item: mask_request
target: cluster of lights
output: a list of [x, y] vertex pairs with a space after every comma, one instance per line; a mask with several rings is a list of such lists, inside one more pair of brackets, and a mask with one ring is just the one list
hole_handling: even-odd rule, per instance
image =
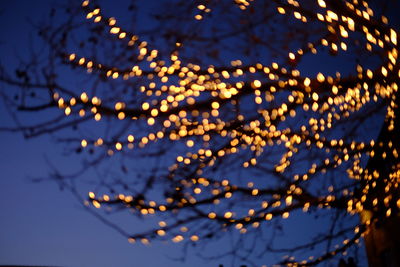
[[[54, 98], [67, 117], [75, 115], [82, 117], [92, 114], [94, 121], [100, 121], [105, 117], [113, 117], [120, 121], [132, 120], [132, 124], [144, 121], [147, 125], [148, 132], [132, 132], [123, 139], [113, 143], [100, 137], [79, 140], [82, 148], [107, 146], [107, 153], [111, 156], [120, 151], [141, 148], [162, 139], [186, 145], [186, 152], [176, 157], [176, 162], [169, 167], [168, 176], [174, 183], [176, 193], [159, 202], [125, 194], [96, 196], [94, 192], [89, 193], [90, 204], [99, 209], [102, 205], [124, 205], [139, 212], [144, 216], [155, 214], [170, 214], [182, 210], [194, 211], [193, 220], [217, 222], [225, 227], [231, 227], [244, 234], [251, 228], [257, 228], [275, 218], [288, 219], [291, 212], [299, 210], [306, 212], [311, 208], [344, 208], [351, 214], [361, 214], [366, 208], [383, 206], [387, 217], [399, 211], [400, 201], [397, 194], [400, 177], [399, 165], [394, 165], [387, 177], [381, 177], [378, 170], [370, 171], [362, 166], [362, 159], [370, 157], [388, 157], [398, 162], [398, 145], [391, 142], [385, 145], [381, 142], [349, 140], [343, 136], [331, 137], [336, 125], [363, 111], [365, 107], [383, 100], [388, 102], [386, 117], [388, 132], [395, 131], [399, 103], [398, 82], [400, 74], [398, 63], [398, 37], [396, 31], [389, 27], [387, 18], [375, 19], [373, 12], [364, 1], [338, 1], [330, 7], [330, 1], [317, 0], [320, 12], [308, 12], [299, 2], [292, 0], [278, 2], [277, 10], [279, 14], [291, 16], [303, 23], [316, 22], [325, 25], [328, 35], [336, 38], [324, 37], [295, 51], [290, 51], [287, 56], [288, 62], [296, 62], [308, 54], [316, 54], [326, 46], [336, 54], [348, 50], [350, 34], [362, 34], [365, 41], [363, 49], [368, 52], [380, 51], [385, 54], [380, 67], [371, 69], [358, 65], [354, 76], [343, 77], [339, 72], [334, 77], [319, 72], [315, 77], [305, 77], [296, 69], [288, 69], [277, 63], [245, 65], [240, 60], [232, 61], [229, 67], [202, 66], [191, 63], [184, 65], [177, 52], [172, 53], [167, 61], [160, 59], [159, 52], [137, 36], [118, 26], [116, 19], [104, 17], [99, 7], [93, 8], [89, 0], [85, 0], [82, 5], [87, 14], [86, 18], [94, 23], [104, 23], [110, 34], [125, 42], [135, 51], [135, 65], [125, 69], [109, 66], [73, 53], [66, 56], [70, 64], [84, 68], [90, 73], [101, 73], [110, 79], [120, 79], [127, 80], [142, 77], [148, 80], [147, 85], [140, 86], [141, 93], [147, 100], [136, 106], [130, 106], [122, 99], [114, 103], [107, 103], [98, 96], [90, 96], [85, 92], [67, 99], [55, 92]], [[300, 173], [294, 174], [291, 181], [273, 189], [249, 183], [243, 186], [232, 181], [212, 176], [212, 167], [233, 155], [238, 154], [243, 169], [252, 168], [262, 163], [262, 155], [274, 147], [282, 148], [282, 152], [271, 172], [277, 175], [284, 175], [302, 149], [326, 151], [325, 158], [317, 160]], [[364, 186], [358, 194], [350, 189], [339, 190], [330, 186], [325, 194], [316, 196], [307, 190], [304, 184], [333, 168], [337, 168], [350, 162], [352, 166], [348, 169], [349, 177]], [[188, 226], [160, 221], [155, 230], [128, 237], [130, 242], [140, 241], [145, 245], [155, 238], [168, 238], [175, 242], [190, 240], [195, 243], [208, 233], [196, 233]], [[285, 260], [288, 267], [314, 263], [344, 252], [365, 233], [356, 225], [352, 238], [344, 240], [336, 249], [323, 256], [298, 262], [292, 258]], [[244, 211], [226, 204], [239, 198], [251, 199], [253, 207]], [[206, 5], [201, 4], [196, 7], [199, 14], [195, 15], [195, 20], [203, 20], [202, 14], [212, 12]], [[244, 114], [233, 112], [245, 102], [254, 110]], [[370, 193], [383, 182], [385, 188], [375, 197], [370, 198]], [[252, 1], [234, 0], [243, 11], [250, 5]], [[364, 224], [372, 224], [372, 218]], [[196, 208], [204, 206], [208, 209]], [[300, 116], [306, 117], [305, 122]]]

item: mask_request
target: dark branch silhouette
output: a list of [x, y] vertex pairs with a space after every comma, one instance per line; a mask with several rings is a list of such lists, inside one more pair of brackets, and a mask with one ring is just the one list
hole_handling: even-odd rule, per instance
[[[53, 168], [51, 176], [84, 202], [87, 209], [133, 242], [139, 241], [146, 244], [154, 240], [185, 242], [195, 247], [230, 236], [232, 248], [220, 254], [233, 256], [250, 266], [269, 252], [282, 257], [276, 264], [287, 266], [312, 266], [354, 251], [365, 236], [370, 266], [386, 266], [383, 262], [399, 262], [399, 233], [392, 229], [398, 220], [400, 204], [399, 195], [399, 94], [398, 33], [387, 17], [387, 0], [373, 10], [366, 1], [323, 0], [313, 1], [259, 1], [245, 0], [223, 1], [191, 1], [177, 0], [139, 5], [133, 0], [120, 15], [102, 9], [102, 2], [84, 1], [80, 7], [70, 6], [53, 9], [48, 19], [37, 26], [43, 52], [36, 53], [16, 70], [1, 68], [0, 79], [5, 89], [1, 95], [14, 117], [15, 125], [0, 128], [7, 131], [22, 132], [26, 138], [49, 134], [70, 153], [77, 153], [83, 165], [71, 174], [63, 174]], [[112, 213], [124, 211], [148, 221], [146, 230], [125, 229], [112, 219]], [[282, 247], [282, 235], [295, 225], [300, 228], [311, 222], [317, 222], [319, 228], [306, 239], [283, 237], [292, 244]], [[87, 199], [79, 193], [80, 183], [94, 173], [90, 182], [94, 186]], [[385, 232], [382, 242], [370, 236], [378, 231]], [[93, 207], [103, 209], [104, 213], [94, 211]], [[382, 247], [375, 251], [372, 246]]]

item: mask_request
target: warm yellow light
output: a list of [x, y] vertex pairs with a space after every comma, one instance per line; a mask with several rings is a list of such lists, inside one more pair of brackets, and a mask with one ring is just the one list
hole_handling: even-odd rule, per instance
[[82, 147], [86, 147], [87, 146], [87, 142], [84, 138], [82, 141], [81, 139], [81, 145]]

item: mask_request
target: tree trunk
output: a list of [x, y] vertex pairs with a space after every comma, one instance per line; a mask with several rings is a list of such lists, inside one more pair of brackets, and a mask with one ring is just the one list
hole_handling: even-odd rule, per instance
[[[376, 223], [372, 223], [367, 229], [367, 231], [364, 237], [369, 267], [400, 267], [400, 217], [398, 216], [388, 218], [383, 222]], [[369, 211], [363, 211], [360, 217], [371, 217], [371, 212]]]
[[[376, 186], [366, 194], [370, 204], [373, 199], [378, 199], [379, 205], [369, 205], [360, 213], [361, 220], [364, 225], [368, 220], [372, 223], [367, 226], [367, 230], [364, 236], [369, 267], [400, 267], [400, 198], [400, 178], [398, 174], [390, 180], [390, 175], [400, 170], [400, 159], [398, 155], [400, 154], [400, 90], [395, 93], [396, 97], [393, 108], [394, 119], [392, 122], [393, 128], [390, 127], [390, 120], [385, 120], [376, 143], [375, 156], [370, 158], [366, 168], [367, 172], [371, 174], [375, 171], [379, 173], [379, 177], [375, 180]], [[390, 200], [386, 204], [384, 199], [390, 196]], [[389, 191], [386, 189], [388, 182], [391, 186]], [[386, 212], [390, 209], [390, 215]]]

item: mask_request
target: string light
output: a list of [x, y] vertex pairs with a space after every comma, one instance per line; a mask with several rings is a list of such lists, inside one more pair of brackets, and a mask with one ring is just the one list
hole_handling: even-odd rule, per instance
[[[110, 158], [129, 149], [143, 149], [164, 141], [181, 144], [185, 151], [173, 157], [174, 162], [168, 167], [166, 179], [173, 189], [161, 200], [124, 194], [96, 196], [94, 192], [89, 193], [90, 203], [96, 208], [121, 204], [145, 217], [191, 210], [198, 205], [206, 208], [197, 210], [195, 219], [234, 228], [244, 234], [276, 219], [291, 219], [297, 210], [307, 213], [312, 209], [342, 208], [350, 214], [360, 214], [369, 209], [390, 218], [399, 212], [400, 202], [398, 191], [400, 176], [398, 159], [399, 147], [391, 138], [387, 144], [378, 144], [373, 140], [360, 139], [344, 136], [351, 131], [336, 129], [372, 106], [387, 102], [385, 131], [389, 135], [397, 130], [399, 97], [397, 82], [400, 76], [398, 64], [398, 34], [389, 24], [385, 16], [378, 20], [365, 1], [340, 1], [333, 5], [330, 1], [316, 0], [318, 13], [293, 0], [285, 1], [276, 6], [275, 12], [304, 24], [318, 23], [325, 31], [324, 35], [300, 48], [288, 51], [284, 62], [258, 63], [247, 65], [240, 60], [232, 60], [229, 67], [206, 66], [184, 62], [176, 49], [164, 61], [158, 50], [139, 36], [131, 33], [119, 24], [116, 18], [105, 16], [100, 8], [85, 0], [82, 4], [86, 19], [104, 26], [110, 36], [124, 42], [133, 54], [134, 64], [125, 68], [110, 66], [93, 58], [81, 56], [76, 52], [64, 54], [68, 63], [78, 68], [86, 69], [89, 74], [99, 73], [109, 80], [126, 81], [140, 78], [140, 102], [102, 98], [83, 90], [76, 95], [64, 95], [61, 90], [53, 94], [53, 99], [67, 117], [88, 117], [99, 122], [111, 119], [136, 125], [132, 132], [108, 141], [106, 137], [87, 138], [76, 140], [82, 149], [104, 148]], [[353, 75], [319, 73], [315, 75], [304, 75], [295, 66], [308, 55], [322, 53], [324, 48], [337, 55], [350, 49], [352, 39], [361, 43], [365, 52], [372, 55], [378, 52], [383, 55], [379, 66], [373, 69], [358, 65]], [[224, 160], [229, 160], [236, 154], [241, 170], [264, 169], [268, 151], [275, 152], [270, 161], [277, 160], [268, 171], [284, 180], [285, 184], [272, 189], [260, 182], [241, 183], [228, 177], [222, 178], [217, 166]], [[154, 238], [168, 239], [177, 242], [199, 242], [205, 235], [195, 232], [196, 227], [188, 220], [186, 226], [181, 223], [169, 224], [161, 220], [153, 231], [130, 236], [128, 241], [132, 243], [137, 240], [146, 245]], [[333, 185], [317, 195], [307, 188], [308, 184], [317, 181], [328, 170], [345, 168], [350, 181], [357, 181], [358, 187], [350, 186], [342, 191]], [[379, 218], [371, 218], [368, 222], [352, 228], [353, 236], [325, 255], [301, 261], [290, 258], [284, 261], [289, 266], [317, 262], [346, 251], [350, 246], [356, 244], [371, 223]], [[393, 163], [388, 173], [380, 173], [378, 169], [365, 168], [365, 161], [367, 157], [385, 159]], [[200, 24], [213, 12], [212, 4], [199, 2], [192, 18]], [[298, 164], [299, 158], [305, 151], [318, 151], [319, 158], [310, 163]], [[253, 0], [233, 0], [234, 4], [244, 11], [252, 6]], [[252, 204], [250, 208], [236, 207], [230, 204], [241, 198]], [[181, 48], [185, 42], [175, 42], [176, 48]]]

